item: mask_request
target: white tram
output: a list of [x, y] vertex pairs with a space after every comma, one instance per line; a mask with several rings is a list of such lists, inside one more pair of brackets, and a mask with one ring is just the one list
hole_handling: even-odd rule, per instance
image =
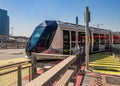
[[[36, 27], [33, 33], [28, 41], [27, 45], [26, 46], [26, 51], [28, 55], [32, 53], [33, 52], [39, 53], [56, 54], [66, 54], [68, 55], [73, 53], [74, 51], [79, 49], [80, 47], [84, 47], [85, 49], [85, 26], [79, 25], [76, 28], [76, 25], [71, 23], [64, 22], [58, 21], [45, 21]], [[118, 32], [113, 32], [109, 30], [97, 28], [91, 27], [88, 29], [90, 29], [89, 33], [90, 37], [90, 53], [101, 52], [101, 51], [105, 51], [110, 49], [110, 46], [116, 45], [120, 45], [120, 33]]]

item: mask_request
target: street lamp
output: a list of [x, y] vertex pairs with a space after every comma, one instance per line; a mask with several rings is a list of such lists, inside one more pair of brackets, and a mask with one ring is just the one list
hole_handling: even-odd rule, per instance
[[13, 29], [15, 28], [11, 27], [11, 33], [12, 31], [11, 35], [13, 36]]

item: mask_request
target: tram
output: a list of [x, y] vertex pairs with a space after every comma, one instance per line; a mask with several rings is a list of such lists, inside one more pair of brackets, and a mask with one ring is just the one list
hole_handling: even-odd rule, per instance
[[[81, 25], [76, 26], [76, 24], [65, 22], [58, 21], [46, 20], [37, 26], [34, 30], [31, 36], [26, 45], [26, 52], [28, 56], [33, 52], [39, 53], [56, 54], [64, 54], [69, 55], [73, 53], [73, 52], [77, 50], [81, 47], [85, 48], [85, 26]], [[103, 51], [110, 50], [110, 46], [116, 45], [120, 45], [120, 32], [113, 32], [109, 30], [103, 29], [92, 27], [89, 28], [90, 42], [89, 46], [90, 52], [91, 53], [99, 52]]]

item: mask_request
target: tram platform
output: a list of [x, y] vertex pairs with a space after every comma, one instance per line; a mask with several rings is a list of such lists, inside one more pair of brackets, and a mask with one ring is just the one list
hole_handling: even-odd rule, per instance
[[120, 77], [120, 61], [109, 53], [110, 52], [102, 52], [104, 53], [99, 53], [90, 55], [90, 59], [89, 66], [90, 70], [94, 71], [92, 72], [97, 72], [107, 74], [115, 75], [119, 75]]
[[105, 52], [101, 53], [99, 53], [90, 55], [90, 57], [89, 70], [85, 72], [85, 75], [83, 81], [82, 86], [120, 86], [120, 63], [118, 59], [111, 55], [109, 54], [111, 53]]

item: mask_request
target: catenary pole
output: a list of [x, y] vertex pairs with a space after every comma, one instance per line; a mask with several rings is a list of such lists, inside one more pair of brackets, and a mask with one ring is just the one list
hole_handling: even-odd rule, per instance
[[86, 37], [84, 38], [86, 38], [85, 43], [85, 55], [86, 53], [85, 57], [86, 69], [87, 71], [89, 68], [89, 46], [90, 42], [89, 29], [90, 16], [89, 7], [86, 7], [85, 12], [85, 20], [86, 24], [85, 29], [85, 33]]

